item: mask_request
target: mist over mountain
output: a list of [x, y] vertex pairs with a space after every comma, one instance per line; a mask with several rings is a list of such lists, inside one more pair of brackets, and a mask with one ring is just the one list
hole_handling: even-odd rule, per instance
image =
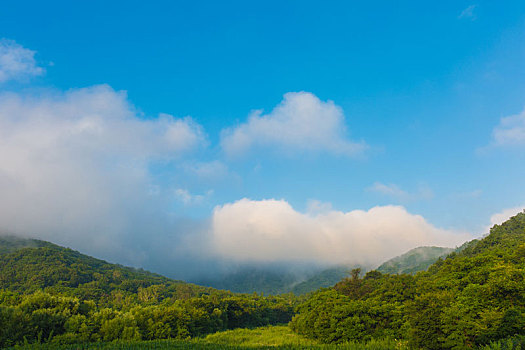
[[467, 245], [455, 248], [439, 247], [418, 247], [410, 250], [401, 255], [384, 262], [378, 266], [370, 265], [338, 265], [334, 266], [279, 264], [252, 264], [238, 265], [208, 278], [192, 280], [196, 284], [243, 293], [261, 292], [265, 294], [282, 294], [291, 292], [297, 295], [305, 294], [321, 288], [331, 287], [343, 279], [350, 276], [353, 269], [360, 269], [362, 274], [375, 269], [381, 273], [396, 274], [413, 274], [426, 270], [440, 258], [445, 258], [449, 253], [461, 251]]
[[396, 274], [413, 274], [417, 272], [427, 270], [429, 266], [436, 262], [439, 258], [443, 258], [452, 252], [458, 250], [453, 248], [439, 247], [417, 247], [399, 256], [389, 260], [380, 265], [377, 270], [383, 273]]

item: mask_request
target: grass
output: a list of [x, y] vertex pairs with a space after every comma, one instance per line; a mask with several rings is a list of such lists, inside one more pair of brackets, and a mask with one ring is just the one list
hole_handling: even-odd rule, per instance
[[205, 344], [226, 345], [230, 345], [234, 344], [245, 349], [320, 349], [327, 350], [332, 349], [355, 350], [384, 350], [407, 349], [406, 342], [402, 342], [394, 340], [375, 340], [365, 343], [350, 343], [338, 345], [324, 345], [295, 333], [287, 326], [269, 326], [252, 329], [237, 329], [210, 334], [199, 341]]
[[317, 345], [317, 342], [306, 338], [291, 331], [289, 327], [285, 326], [267, 326], [253, 329], [237, 329], [220, 332], [206, 336], [202, 341], [206, 343], [229, 345], [233, 344], [245, 347], [255, 347], [268, 346], [272, 347], [286, 345], [306, 345], [308, 346]]
[[294, 333], [286, 326], [269, 326], [250, 329], [238, 329], [220, 332], [188, 341], [165, 340], [149, 341], [124, 341], [100, 343], [77, 344], [71, 345], [37, 344], [18, 346], [10, 349], [31, 350], [39, 349], [46, 350], [104, 350], [108, 349], [125, 350], [135, 350], [144, 349], [148, 350], [181, 349], [210, 350], [214, 349], [221, 350], [293, 350], [300, 349], [323, 350], [339, 349], [344, 350], [385, 350], [406, 349], [406, 343], [393, 340], [373, 340], [367, 343], [351, 343], [339, 345], [323, 345]]

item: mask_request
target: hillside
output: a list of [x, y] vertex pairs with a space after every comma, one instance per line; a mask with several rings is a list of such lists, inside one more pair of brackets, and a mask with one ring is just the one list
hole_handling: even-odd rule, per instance
[[[333, 286], [343, 278], [348, 275], [350, 270], [355, 267], [349, 266], [337, 266], [325, 269], [313, 268], [308, 270], [302, 269], [296, 269], [292, 266], [270, 267], [259, 266], [257, 267], [251, 266], [238, 269], [234, 271], [220, 275], [213, 279], [194, 281], [200, 285], [210, 286], [214, 288], [227, 290], [238, 293], [251, 293], [255, 292], [267, 295], [276, 295], [290, 293], [297, 295], [302, 295], [319, 289]], [[364, 271], [368, 269], [363, 268]]]
[[[359, 267], [363, 273], [371, 270], [371, 267], [346, 265], [340, 265], [321, 270], [315, 269], [298, 273], [291, 267], [269, 268], [251, 266], [238, 269], [215, 277], [216, 278], [195, 281], [196, 284], [227, 290], [238, 293], [263, 293], [267, 295], [278, 295], [292, 292], [296, 295], [302, 295], [324, 288], [331, 287], [349, 275], [351, 270]], [[454, 251], [454, 248], [434, 247], [419, 247], [409, 251], [402, 255], [389, 260], [380, 265], [377, 270], [383, 273], [394, 274], [414, 274], [420, 271], [424, 271], [440, 258], [445, 256]]]
[[208, 291], [209, 289], [180, 281], [176, 281], [159, 275], [142, 270], [109, 263], [48, 242], [31, 239], [25, 239], [9, 236], [2, 236], [0, 242], [0, 288], [23, 293], [31, 293], [38, 290], [42, 290], [74, 296], [87, 300], [106, 301], [110, 295], [119, 292], [124, 296], [136, 295], [140, 298], [147, 298], [147, 288], [156, 285], [156, 298], [162, 299], [170, 297], [179, 298], [186, 298], [199, 295]]
[[327, 269], [326, 269], [314, 275], [306, 280], [295, 285], [291, 290], [295, 295], [301, 295], [309, 293], [317, 290], [320, 288], [325, 288], [334, 286], [338, 282], [348, 275], [352, 267], [344, 266], [339, 266]]
[[387, 261], [378, 267], [377, 270], [383, 273], [394, 274], [414, 274], [420, 271], [424, 271], [426, 270], [441, 257], [444, 257], [454, 251], [454, 248], [436, 247], [417, 247], [399, 256]]
[[4, 235], [5, 236], [0, 235], [0, 254], [5, 254], [9, 253], [14, 252], [23, 248], [36, 248], [50, 246], [55, 246], [51, 243], [34, 239], [23, 238], [14, 236]]
[[412, 275], [405, 274], [395, 275], [383, 274], [377, 270], [368, 272], [362, 279], [357, 272], [330, 289], [317, 292], [297, 308], [297, 313], [290, 325], [298, 333], [319, 341], [329, 343], [342, 343], [346, 341], [365, 341], [369, 339], [395, 338], [407, 340], [412, 348], [433, 349], [470, 349], [512, 337], [525, 335], [525, 211], [511, 218], [503, 224], [494, 226], [487, 237], [469, 242], [442, 259], [438, 259], [428, 270]]
[[279, 268], [270, 268], [249, 266], [249, 267], [239, 268], [230, 272], [227, 272], [217, 276], [215, 278], [195, 281], [198, 285], [204, 285], [219, 289], [228, 290], [237, 293], [262, 293], [266, 295], [275, 295], [287, 293], [300, 277], [289, 271], [285, 267]]
[[294, 299], [236, 294], [173, 280], [145, 271], [109, 263], [54, 244], [41, 241], [4, 237], [0, 240], [4, 254], [0, 254], [0, 348], [26, 343], [50, 342], [56, 344], [68, 344], [120, 340], [186, 339], [220, 331], [244, 327], [256, 327], [289, 322], [293, 313]]

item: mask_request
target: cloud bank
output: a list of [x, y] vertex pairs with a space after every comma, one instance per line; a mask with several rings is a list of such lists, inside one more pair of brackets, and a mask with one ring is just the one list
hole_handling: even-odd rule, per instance
[[326, 152], [339, 155], [352, 156], [362, 152], [367, 146], [362, 142], [358, 143], [348, 140], [345, 135], [346, 128], [343, 111], [331, 101], [324, 102], [311, 93], [305, 92], [290, 92], [285, 94], [282, 102], [266, 115], [259, 110], [252, 113], [246, 122], [234, 128], [227, 129], [222, 132], [221, 145], [225, 153], [229, 156], [240, 156], [255, 147], [266, 147], [275, 148], [286, 153], [307, 152]]
[[315, 262], [327, 264], [356, 263], [371, 265], [377, 265], [388, 259], [401, 254], [415, 247], [427, 245], [447, 246], [452, 247], [460, 244], [473, 237], [467, 234], [438, 228], [428, 223], [422, 216], [410, 214], [402, 206], [392, 206], [374, 207], [367, 211], [355, 210], [348, 212], [325, 210], [321, 212], [304, 214], [295, 210], [284, 200], [264, 200], [258, 201], [243, 199], [233, 203], [217, 206], [214, 211], [212, 221], [212, 241], [217, 253], [222, 257], [240, 261], [253, 262], [287, 261], [292, 262]]
[[14, 41], [5, 39], [0, 39], [0, 84], [10, 80], [18, 80], [25, 79], [29, 77], [42, 75], [44, 73], [44, 69], [37, 66], [34, 56], [36, 52], [25, 48], [18, 44]]
[[[178, 119], [165, 114], [153, 119], [144, 119], [127, 100], [126, 94], [103, 85], [42, 96], [33, 96], [5, 93], [0, 96], [0, 232], [23, 233], [81, 249], [85, 252], [129, 264], [140, 265], [149, 246], [157, 244], [155, 238], [162, 236], [163, 246], [169, 241], [172, 248], [176, 246], [178, 237], [174, 236], [176, 226], [170, 217], [169, 208], [175, 197], [174, 191], [167, 191], [167, 185], [158, 184], [150, 167], [156, 163], [166, 164], [207, 143], [202, 128], [189, 118]], [[173, 252], [164, 248], [167, 257]], [[154, 190], [161, 185], [161, 190]]]

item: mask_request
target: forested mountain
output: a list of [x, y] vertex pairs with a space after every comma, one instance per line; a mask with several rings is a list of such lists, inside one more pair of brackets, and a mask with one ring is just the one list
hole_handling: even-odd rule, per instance
[[348, 276], [352, 267], [344, 266], [338, 266], [332, 268], [326, 269], [293, 286], [292, 290], [290, 291], [296, 295], [302, 295], [314, 291], [318, 290], [320, 288], [325, 288], [334, 286], [338, 282], [347, 276]]
[[65, 344], [98, 341], [111, 341], [117, 339], [184, 339], [222, 330], [243, 327], [253, 327], [288, 322], [293, 314], [293, 299], [235, 294], [173, 280], [145, 271], [108, 263], [47, 242], [4, 237], [0, 242], [4, 253], [0, 254], [0, 348], [26, 342], [49, 342]]
[[6, 235], [0, 235], [0, 254], [4, 254], [13, 252], [19, 250], [23, 248], [35, 248], [49, 246], [55, 246], [51, 243], [34, 239], [22, 238], [14, 236]]
[[319, 291], [297, 308], [297, 313], [290, 325], [299, 333], [326, 343], [339, 343], [351, 340], [361, 340], [385, 338], [406, 339], [412, 347], [424, 349], [469, 349], [498, 340], [525, 334], [525, 211], [513, 217], [501, 225], [495, 225], [487, 237], [467, 243], [457, 252], [453, 252], [444, 259], [440, 259], [427, 270], [413, 275], [404, 274], [396, 275], [383, 274], [378, 271], [370, 271], [361, 279], [357, 270], [333, 288]]
[[148, 288], [155, 285], [156, 297], [162, 299], [168, 297], [188, 297], [200, 295], [210, 289], [178, 281], [172, 280], [157, 274], [142, 270], [109, 263], [45, 241], [4, 236], [0, 238], [0, 251], [5, 252], [0, 255], [0, 289], [7, 289], [18, 292], [29, 293], [40, 290], [74, 296], [84, 299], [102, 302], [110, 299], [113, 294], [120, 293], [124, 297], [137, 295], [138, 298], [147, 298]]
[[196, 281], [196, 284], [210, 286], [214, 288], [227, 290], [238, 293], [251, 293], [255, 292], [267, 295], [276, 295], [290, 293], [297, 295], [302, 295], [316, 290], [320, 288], [329, 287], [334, 285], [347, 275], [353, 267], [339, 266], [321, 270], [314, 268], [307, 270], [296, 271], [293, 267], [280, 267], [278, 268], [256, 267], [252, 266], [238, 269], [232, 272], [220, 275], [213, 279]]
[[436, 262], [440, 258], [444, 257], [454, 251], [454, 248], [436, 247], [417, 247], [399, 256], [387, 261], [378, 267], [377, 270], [383, 273], [394, 274], [413, 274], [418, 272], [427, 270], [429, 266]]
[[[363, 274], [360, 269], [352, 269], [349, 275], [330, 288], [325, 288], [299, 299], [289, 295], [282, 297], [265, 297], [255, 294], [236, 294], [176, 281], [151, 273], [108, 263], [46, 242], [5, 238], [0, 242], [6, 242], [0, 259], [0, 347], [29, 342], [48, 342], [65, 344], [122, 339], [185, 339], [221, 330], [287, 323], [295, 332], [322, 343], [397, 339], [415, 349], [472, 349], [494, 341], [525, 335], [525, 212], [513, 217], [501, 225], [494, 226], [487, 237], [469, 242], [417, 274], [385, 274], [375, 270]], [[405, 259], [418, 264], [422, 259]]]
[[210, 286], [214, 288], [226, 290], [237, 293], [262, 293], [266, 295], [275, 295], [288, 293], [301, 277], [283, 267], [279, 268], [270, 268], [250, 266], [249, 267], [239, 268], [216, 276], [208, 279], [196, 281], [196, 284]]
[[[340, 265], [320, 270], [315, 268], [298, 272], [291, 267], [270, 268], [262, 266], [252, 266], [236, 269], [231, 272], [216, 276], [212, 279], [199, 280], [194, 282], [200, 285], [210, 286], [214, 288], [227, 290], [238, 293], [251, 293], [255, 292], [274, 295], [283, 294], [292, 292], [296, 295], [302, 295], [324, 288], [331, 287], [349, 275], [352, 269], [360, 268], [362, 273], [372, 270], [371, 266], [347, 265]], [[427, 269], [441, 257], [445, 256], [454, 251], [454, 248], [436, 247], [417, 247], [402, 255], [389, 260], [379, 266], [377, 270], [383, 273], [394, 274], [413, 274]]]

